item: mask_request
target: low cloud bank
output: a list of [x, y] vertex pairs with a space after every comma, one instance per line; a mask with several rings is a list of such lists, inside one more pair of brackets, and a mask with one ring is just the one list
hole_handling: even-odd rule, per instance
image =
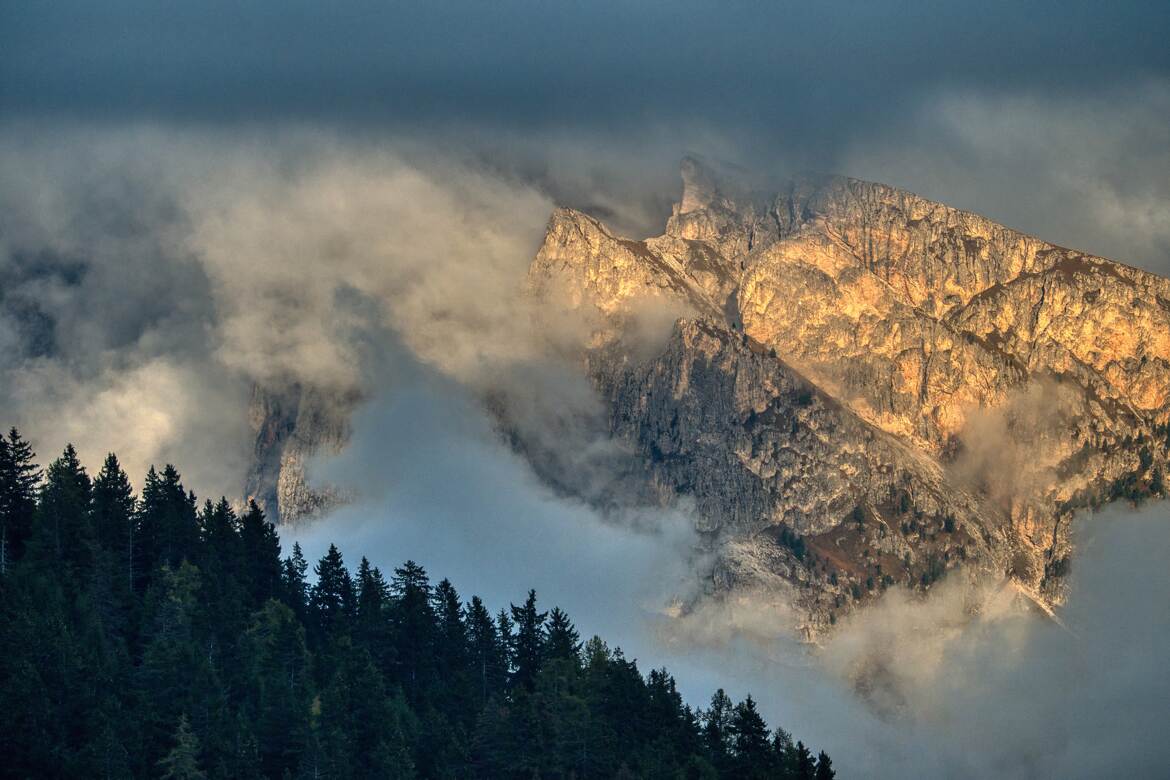
[[678, 618], [672, 607], [702, 591], [692, 521], [685, 506], [642, 513], [639, 523], [621, 522], [579, 502], [557, 497], [495, 436], [492, 420], [468, 390], [399, 349], [380, 349], [384, 391], [357, 417], [355, 441], [343, 456], [325, 466], [323, 477], [346, 485], [355, 503], [295, 535], [311, 557], [320, 556], [330, 541], [339, 543], [352, 566], [363, 554], [387, 571], [409, 557], [423, 563], [434, 577], [450, 577], [466, 598], [478, 593], [496, 608], [519, 600], [534, 586], [544, 606], [561, 605], [587, 634], [599, 633], [637, 659], [644, 670], [665, 664], [676, 674], [687, 700], [701, 707], [718, 685], [738, 697], [755, 694], [770, 721], [829, 751], [845, 777], [1059, 777], [1154, 776], [1170, 763], [1165, 702], [1170, 699], [1170, 676], [1164, 672], [1165, 648], [1170, 647], [1170, 524], [1160, 503], [1137, 512], [1120, 506], [1079, 518], [1079, 550], [1067, 605], [1057, 623], [1029, 608], [1003, 583], [971, 583], [953, 573], [924, 598], [894, 589], [872, 608], [851, 618], [819, 649], [793, 641], [791, 615], [781, 598], [749, 595], [708, 602]]

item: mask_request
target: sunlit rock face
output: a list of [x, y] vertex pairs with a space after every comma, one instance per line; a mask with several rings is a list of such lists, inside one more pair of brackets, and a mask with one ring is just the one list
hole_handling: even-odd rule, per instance
[[[1059, 602], [1070, 553], [1069, 521], [1073, 510], [1119, 496], [1161, 494], [1170, 416], [1170, 281], [1126, 266], [1052, 245], [989, 221], [884, 185], [834, 177], [799, 179], [769, 193], [689, 159], [683, 163], [683, 194], [661, 236], [640, 241], [620, 238], [587, 214], [559, 208], [529, 273], [532, 292], [601, 314], [603, 323], [584, 362], [611, 410], [611, 428], [642, 455], [655, 481], [695, 500], [701, 532], [721, 554], [711, 577], [715, 587], [773, 585], [792, 588], [815, 630], [895, 582], [926, 586], [956, 566], [1008, 577], [1044, 603]], [[690, 310], [661, 351], [648, 357], [623, 348], [622, 328], [647, 301], [672, 300]]]

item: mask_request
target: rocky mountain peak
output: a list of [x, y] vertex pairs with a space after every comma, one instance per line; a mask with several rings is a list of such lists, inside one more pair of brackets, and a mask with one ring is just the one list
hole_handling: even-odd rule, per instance
[[664, 352], [649, 361], [629, 361], [612, 340], [586, 357], [589, 372], [613, 409], [613, 431], [641, 452], [654, 479], [694, 498], [701, 511], [700, 526], [724, 552], [716, 583], [779, 581], [797, 588], [816, 623], [896, 581], [924, 587], [951, 568], [978, 569], [1009, 577], [1046, 601], [1059, 601], [1071, 551], [1068, 530], [1072, 510], [1118, 497], [1162, 492], [1170, 409], [1170, 282], [1152, 274], [1053, 244], [894, 187], [841, 177], [802, 177], [764, 192], [755, 184], [735, 183], [694, 157], [682, 163], [683, 192], [661, 236], [642, 240], [620, 238], [586, 215], [558, 209], [529, 273], [536, 294], [560, 289], [569, 305], [595, 308], [620, 331], [620, 321], [650, 298], [686, 303], [694, 317], [680, 324]]

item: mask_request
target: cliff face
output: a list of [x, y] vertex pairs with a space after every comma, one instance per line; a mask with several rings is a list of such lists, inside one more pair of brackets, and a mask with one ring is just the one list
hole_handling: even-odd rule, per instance
[[[610, 406], [612, 430], [640, 452], [655, 480], [695, 499], [703, 533], [721, 553], [714, 585], [792, 583], [814, 626], [894, 582], [911, 581], [922, 587], [959, 565], [1009, 576], [1044, 602], [1059, 601], [1070, 552], [1069, 519], [1073, 509], [1117, 497], [1161, 493], [1170, 416], [1170, 281], [1125, 266], [1046, 243], [989, 221], [880, 184], [831, 177], [798, 180], [771, 195], [727, 182], [695, 160], [683, 164], [684, 192], [661, 236], [641, 241], [621, 239], [588, 215], [562, 208], [555, 212], [529, 275], [531, 290], [600, 313], [602, 321], [586, 360], [590, 375]], [[623, 330], [641, 308], [660, 300], [689, 308], [664, 349], [648, 358], [623, 347]]]
[[256, 435], [252, 464], [245, 482], [245, 495], [256, 500], [274, 522], [292, 524], [310, 519], [339, 502], [340, 496], [327, 488], [311, 489], [308, 485], [307, 462], [313, 455], [339, 452], [349, 439], [349, 414], [355, 404], [354, 399], [327, 394], [296, 384], [278, 390], [255, 386], [250, 406], [250, 422]]

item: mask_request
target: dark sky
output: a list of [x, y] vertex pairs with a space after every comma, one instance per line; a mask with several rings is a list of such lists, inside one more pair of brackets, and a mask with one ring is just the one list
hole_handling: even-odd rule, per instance
[[1165, 2], [814, 2], [787, 3], [527, 2], [326, 3], [301, 1], [107, 2], [4, 3], [0, 15], [0, 98], [4, 115], [60, 113], [90, 117], [147, 116], [205, 120], [287, 118], [400, 125], [434, 121], [517, 127], [584, 126], [607, 127], [682, 121], [712, 123], [748, 142], [780, 137], [815, 156], [868, 126], [889, 121], [922, 94], [945, 88], [1078, 94], [1165, 76], [1170, 72], [1170, 12]]

